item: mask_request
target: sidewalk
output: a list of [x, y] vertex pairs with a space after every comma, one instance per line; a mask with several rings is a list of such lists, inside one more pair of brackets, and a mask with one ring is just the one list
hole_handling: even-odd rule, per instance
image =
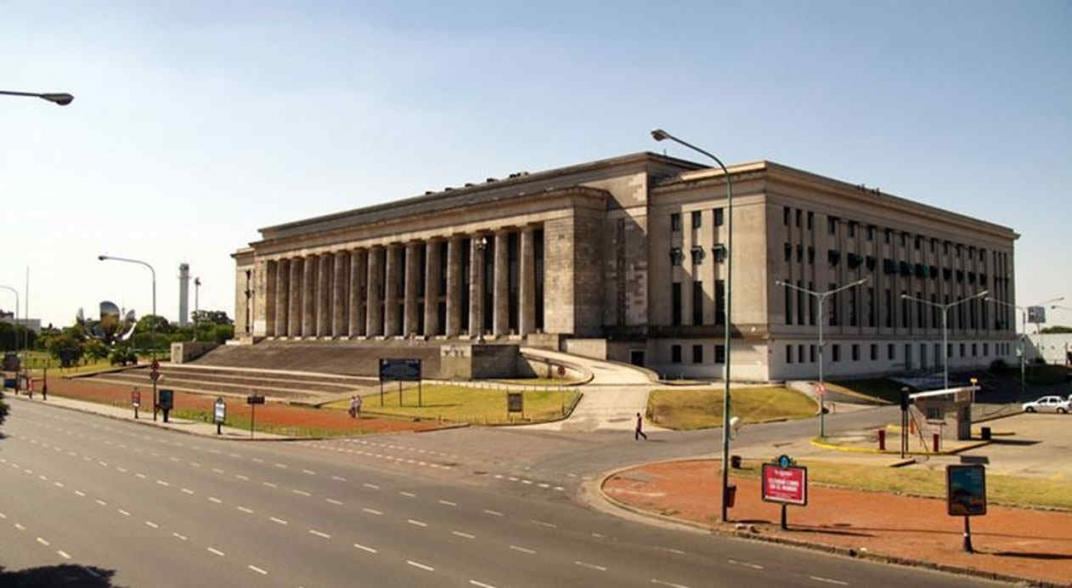
[[[23, 395], [5, 394], [5, 400], [13, 400], [21, 402], [41, 404], [98, 415], [110, 418], [138, 423], [202, 436], [236, 440], [250, 440], [250, 430], [225, 426], [221, 427], [221, 435], [216, 435], [216, 426], [205, 422], [169, 417], [169, 422], [164, 424], [162, 413], [158, 413], [158, 420], [154, 422], [151, 409], [140, 411], [139, 418], [135, 421], [133, 408], [123, 408], [51, 395], [47, 401], [41, 399], [39, 392], [32, 400]], [[295, 438], [257, 431], [253, 440], [291, 440]]]
[[[986, 516], [973, 518], [971, 525], [975, 555], [962, 552], [963, 518], [947, 516], [945, 501], [921, 498], [811, 486], [807, 507], [789, 507], [789, 531], [779, 530], [780, 506], [761, 501], [759, 479], [736, 478], [731, 481], [737, 486], [736, 505], [730, 512], [731, 520], [756, 527], [756, 537], [878, 557], [883, 559], [1008, 578], [1014, 577], [1072, 587], [1072, 513], [1034, 511], [990, 505]], [[725, 532], [733, 532], [735, 526], [718, 523], [720, 499], [719, 461], [695, 460], [647, 464], [616, 472], [605, 479], [601, 486], [604, 497], [623, 508]]]

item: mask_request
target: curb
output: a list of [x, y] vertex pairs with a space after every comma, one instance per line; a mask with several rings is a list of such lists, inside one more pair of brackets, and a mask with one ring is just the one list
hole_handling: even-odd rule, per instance
[[[823, 552], [850, 558], [939, 571], [991, 580], [1001, 581], [1045, 588], [1061, 588], [1061, 584], [1040, 580], [921, 560], [861, 551], [853, 549], [770, 535], [760, 535], [755, 533], [732, 530], [679, 519], [630, 505], [609, 496], [604, 490], [605, 483], [614, 475], [645, 465], [707, 460], [705, 458], [681, 458], [623, 467], [607, 472], [599, 480], [588, 483], [594, 486], [595, 493], [590, 487], [586, 493], [592, 498], [601, 500], [611, 507], [627, 511], [636, 515], [643, 519], [655, 519], [674, 526], [683, 526], [695, 531], [705, 531], [715, 535], [775, 544]], [[613, 514], [613, 508], [604, 510]]]
[[[824, 449], [852, 453], [859, 453], [879, 455], [900, 455], [899, 451], [882, 450], [864, 447], [848, 447], [831, 444], [821, 441], [817, 438], [812, 438], [809, 444]], [[950, 456], [989, 445], [993, 441], [981, 441], [970, 444], [951, 450], [935, 452], [926, 452], [912, 451], [906, 452], [906, 455], [919, 456]]]

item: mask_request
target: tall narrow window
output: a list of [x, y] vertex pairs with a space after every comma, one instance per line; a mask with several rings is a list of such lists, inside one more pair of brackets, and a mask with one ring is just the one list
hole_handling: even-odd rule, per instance
[[671, 232], [681, 232], [681, 217], [680, 213], [672, 213], [670, 217], [671, 225]]
[[702, 227], [702, 213], [699, 211], [693, 211], [691, 214], [691, 228], [698, 229]]
[[699, 325], [703, 324], [703, 283], [699, 280], [694, 280], [692, 286], [692, 325]]
[[674, 326], [680, 326], [682, 321], [682, 290], [680, 282], [672, 282], [672, 289], [671, 297], [672, 305], [672, 311], [671, 324]]

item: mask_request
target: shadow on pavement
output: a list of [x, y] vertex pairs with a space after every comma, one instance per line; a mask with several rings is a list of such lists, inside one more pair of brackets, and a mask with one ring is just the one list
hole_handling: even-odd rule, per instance
[[[1000, 551], [996, 552], [989, 552], [990, 555], [1001, 557], [1012, 557], [1033, 559], [1046, 560], [1072, 560], [1072, 554], [1043, 553], [1027, 552], [1017, 552]], [[988, 552], [979, 552], [983, 554]]]
[[7, 571], [0, 567], [0, 586], [15, 588], [41, 588], [59, 586], [71, 586], [91, 588], [109, 588], [115, 586], [111, 581], [115, 571], [89, 566], [65, 564], [61, 565], [45, 566], [13, 571]]

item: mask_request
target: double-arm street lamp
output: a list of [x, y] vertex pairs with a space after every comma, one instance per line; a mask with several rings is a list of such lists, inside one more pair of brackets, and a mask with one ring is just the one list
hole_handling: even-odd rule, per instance
[[724, 365], [723, 415], [722, 432], [722, 470], [721, 521], [728, 522], [728, 494], [729, 480], [728, 476], [729, 460], [730, 401], [731, 349], [732, 268], [733, 252], [732, 246], [733, 232], [733, 203], [732, 182], [730, 174], [720, 159], [711, 153], [682, 140], [661, 129], [654, 129], [651, 133], [652, 138], [657, 141], [670, 140], [714, 160], [722, 170], [725, 178], [727, 195], [727, 241], [725, 246], [726, 268], [724, 307], [724, 346], [725, 350]]
[[18, 96], [25, 97], [33, 97], [42, 99], [53, 103], [62, 106], [68, 105], [74, 100], [74, 96], [68, 93], [34, 93], [28, 92], [6, 91], [0, 90], [0, 95]]
[[[14, 294], [16, 303], [13, 325], [13, 329], [15, 348], [17, 354], [20, 350], [18, 335], [20, 304], [20, 300], [18, 290], [10, 286], [4, 285], [0, 285], [0, 289], [8, 290]], [[24, 330], [24, 339], [25, 341], [27, 336]]]
[[942, 316], [943, 344], [942, 346], [943, 358], [943, 389], [949, 390], [949, 381], [948, 360], [949, 356], [948, 335], [948, 311], [953, 308], [959, 305], [976, 299], [985, 298], [989, 292], [987, 289], [970, 296], [950, 303], [941, 304], [929, 301], [902, 293], [901, 298], [905, 300], [910, 300], [942, 310]]
[[865, 278], [848, 284], [822, 292], [816, 291], [791, 284], [780, 280], [776, 281], [776, 285], [787, 287], [816, 298], [818, 311], [818, 342], [819, 363], [818, 372], [820, 395], [820, 438], [825, 438], [825, 412], [824, 353], [824, 324], [825, 320], [824, 309], [825, 301], [831, 296], [845, 290], [860, 286], [868, 282], [869, 278]]

